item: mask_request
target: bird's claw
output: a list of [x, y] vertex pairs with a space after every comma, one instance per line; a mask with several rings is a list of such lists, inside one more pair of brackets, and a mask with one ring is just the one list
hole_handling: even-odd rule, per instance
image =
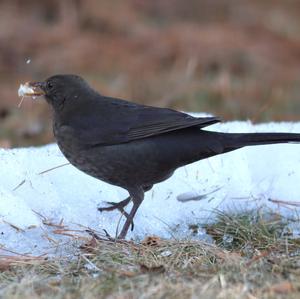
[[119, 205], [120, 203], [111, 202], [107, 202], [105, 203], [111, 205], [108, 207], [100, 207], [99, 206], [98, 211], [102, 212], [105, 211], [112, 211], [116, 209], [120, 210], [124, 208], [124, 206], [123, 205]]
[[[105, 211], [112, 211], [117, 209], [118, 210], [128, 219], [129, 218], [129, 214], [124, 210], [124, 208], [128, 203], [129, 202], [127, 199], [125, 200], [117, 203], [113, 202], [105, 202], [111, 206], [107, 207], [100, 207], [99, 206], [98, 211], [102, 212]], [[132, 219], [131, 224], [131, 231], [133, 231], [134, 227], [134, 223]]]

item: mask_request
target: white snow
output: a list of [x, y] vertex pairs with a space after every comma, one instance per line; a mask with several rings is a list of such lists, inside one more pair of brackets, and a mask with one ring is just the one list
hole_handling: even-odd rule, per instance
[[[129, 233], [128, 238], [141, 239], [150, 234], [165, 237], [189, 238], [192, 232], [188, 229], [189, 224], [200, 224], [212, 221], [217, 217], [215, 211], [235, 212], [264, 207], [288, 217], [295, 217], [300, 210], [300, 144], [278, 144], [265, 146], [248, 147], [191, 164], [176, 171], [170, 179], [155, 186], [146, 196], [135, 218], [135, 230]], [[0, 149], [0, 253], [4, 254], [8, 250], [21, 253], [39, 254], [44, 253], [55, 253], [60, 244], [65, 244], [70, 238], [61, 233], [84, 235], [78, 231], [66, 231], [66, 229], [83, 231], [88, 227], [101, 233], [105, 229], [114, 237], [121, 214], [117, 211], [99, 213], [97, 207], [106, 205], [105, 201], [119, 201], [128, 196], [126, 190], [104, 183], [81, 172], [70, 164], [41, 174], [41, 172], [67, 162], [55, 144], [37, 148]], [[229, 132], [300, 132], [300, 123], [274, 123], [253, 125], [249, 122], [230, 122], [212, 126], [208, 129]], [[204, 238], [206, 233], [201, 229], [197, 237]]]

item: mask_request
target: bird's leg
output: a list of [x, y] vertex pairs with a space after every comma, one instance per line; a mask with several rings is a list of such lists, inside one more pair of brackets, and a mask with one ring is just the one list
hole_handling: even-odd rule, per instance
[[[129, 215], [124, 209], [124, 207], [128, 205], [131, 199], [131, 196], [129, 196], [129, 197], [122, 201], [117, 203], [113, 202], [108, 202], [106, 203], [112, 205], [109, 207], [103, 207], [98, 208], [98, 211], [102, 212], [105, 211], [112, 211], [116, 209], [118, 209], [127, 219], [129, 216]], [[132, 220], [131, 225], [131, 230], [135, 229], [134, 228], [134, 223]]]
[[141, 187], [132, 190], [129, 190], [129, 192], [133, 202], [133, 206], [129, 214], [126, 218], [125, 224], [124, 224], [122, 229], [119, 235], [118, 234], [118, 239], [124, 239], [126, 236], [130, 225], [133, 225], [133, 219], [138, 209], [144, 198], [144, 192], [143, 188], [139, 188]]

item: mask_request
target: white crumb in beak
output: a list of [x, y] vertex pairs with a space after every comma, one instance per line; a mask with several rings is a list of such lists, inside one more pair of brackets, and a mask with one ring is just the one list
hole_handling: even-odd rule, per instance
[[32, 99], [35, 99], [35, 93], [34, 89], [30, 87], [28, 82], [24, 83], [26, 84], [20, 84], [20, 86], [18, 90], [18, 96], [22, 98], [21, 99], [18, 105], [19, 109], [20, 108], [22, 104], [25, 97], [32, 97]]
[[18, 96], [20, 97], [31, 96], [29, 95], [34, 94], [34, 90], [30, 87], [28, 83], [24, 83], [26, 84], [21, 84], [18, 90]]

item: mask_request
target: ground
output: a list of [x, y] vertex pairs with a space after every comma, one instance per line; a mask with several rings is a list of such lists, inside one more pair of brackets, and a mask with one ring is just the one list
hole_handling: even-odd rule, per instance
[[1, 298], [29, 299], [44, 298], [205, 298], [299, 298], [300, 286], [299, 239], [294, 239], [287, 228], [286, 220], [275, 214], [255, 212], [237, 215], [220, 214], [216, 223], [206, 227], [215, 240], [212, 244], [188, 240], [164, 240], [154, 236], [149, 236], [139, 243], [129, 241], [117, 242], [107, 239], [100, 239], [94, 231], [86, 239], [74, 239], [77, 233], [73, 232], [73, 246], [78, 248], [77, 254], [59, 258], [47, 259], [43, 256], [33, 257], [24, 255], [2, 258], [0, 264], [1, 272], [0, 276]]

